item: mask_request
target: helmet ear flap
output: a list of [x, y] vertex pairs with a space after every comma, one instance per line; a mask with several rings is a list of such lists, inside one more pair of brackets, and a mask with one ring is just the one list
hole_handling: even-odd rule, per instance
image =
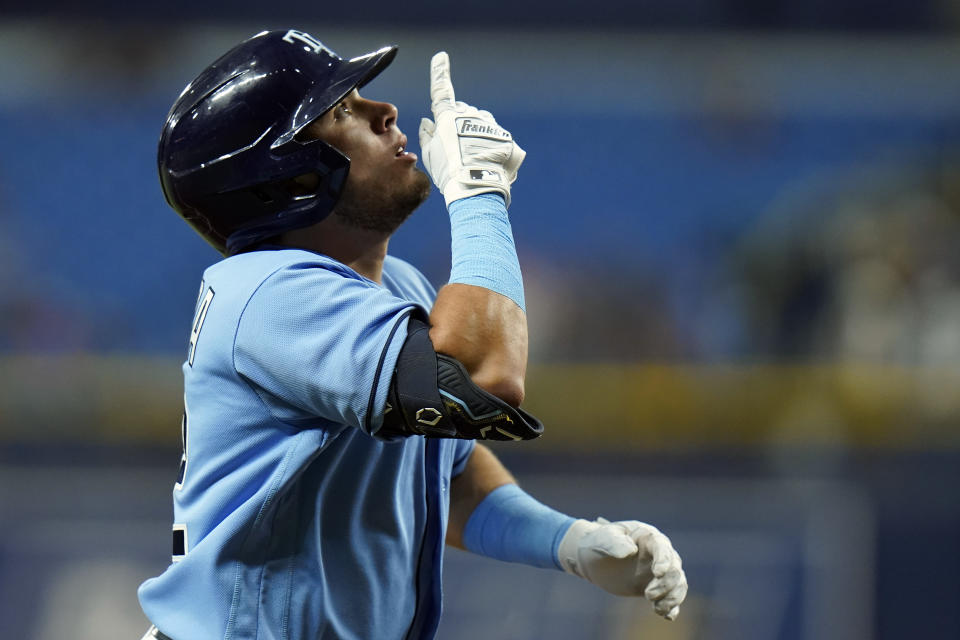
[[262, 204], [268, 206], [278, 202], [285, 202], [289, 197], [287, 190], [282, 183], [262, 183], [248, 188], [249, 193], [253, 196], [259, 199]]
[[318, 171], [311, 171], [291, 178], [255, 185], [248, 189], [249, 193], [256, 197], [265, 205], [270, 205], [277, 202], [281, 203], [306, 199], [317, 195], [323, 186], [323, 179]]
[[317, 141], [317, 145], [310, 145], [319, 151], [319, 157], [315, 164], [316, 170], [238, 190], [230, 194], [220, 194], [219, 199], [233, 211], [238, 207], [250, 207], [255, 199], [261, 209], [271, 211], [270, 215], [262, 217], [235, 231], [227, 238], [225, 255], [232, 255], [254, 246], [263, 240], [274, 237], [287, 230], [309, 226], [321, 221], [332, 211], [339, 199], [349, 173], [350, 160], [325, 143]]

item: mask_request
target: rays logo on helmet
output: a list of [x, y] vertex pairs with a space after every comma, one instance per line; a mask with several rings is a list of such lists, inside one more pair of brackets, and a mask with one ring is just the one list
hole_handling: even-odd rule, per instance
[[289, 30], [281, 40], [295, 45], [297, 40], [315, 53], [325, 52], [329, 55], [333, 56], [337, 55], [333, 51], [329, 49], [319, 41], [309, 34], [298, 30]]

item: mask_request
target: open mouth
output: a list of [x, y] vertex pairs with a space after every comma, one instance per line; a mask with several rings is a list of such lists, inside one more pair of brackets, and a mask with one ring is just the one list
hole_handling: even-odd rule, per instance
[[400, 139], [396, 150], [395, 157], [399, 158], [411, 155], [405, 149], [407, 142], [406, 136], [402, 136]]

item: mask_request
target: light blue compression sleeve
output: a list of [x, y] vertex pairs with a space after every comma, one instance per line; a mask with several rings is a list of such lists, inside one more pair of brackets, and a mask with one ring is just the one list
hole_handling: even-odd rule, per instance
[[525, 305], [522, 276], [512, 234], [512, 230], [503, 197], [499, 194], [486, 193], [454, 201], [448, 207], [451, 223], [451, 240], [452, 262], [449, 282], [473, 285], [487, 288], [510, 298], [525, 312]]
[[465, 548], [475, 553], [505, 561], [520, 563], [543, 568], [562, 568], [557, 559], [557, 551], [561, 540], [575, 519], [543, 505], [514, 484], [507, 484], [497, 488], [485, 497], [470, 516], [464, 528], [463, 541]]

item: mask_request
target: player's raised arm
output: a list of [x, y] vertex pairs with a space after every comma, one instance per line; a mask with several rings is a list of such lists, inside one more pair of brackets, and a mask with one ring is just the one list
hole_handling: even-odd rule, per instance
[[433, 120], [422, 119], [420, 129], [420, 141], [424, 165], [444, 197], [450, 214], [452, 243], [452, 265], [449, 283], [440, 290], [430, 316], [430, 337], [437, 352], [454, 357], [462, 363], [476, 384], [515, 407], [521, 403], [524, 393], [528, 340], [522, 279], [507, 212], [510, 201], [510, 187], [525, 156], [508, 131], [499, 126], [492, 115], [456, 100], [450, 76], [449, 57], [441, 51], [432, 58], [430, 85]]

